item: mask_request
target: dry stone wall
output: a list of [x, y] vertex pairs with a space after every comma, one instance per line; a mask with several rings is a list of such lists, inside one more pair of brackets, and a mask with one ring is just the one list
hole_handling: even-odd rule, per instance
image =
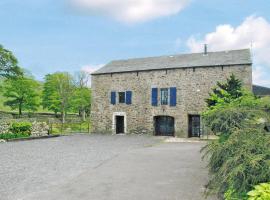
[[[49, 131], [49, 126], [44, 122], [38, 122], [33, 119], [29, 119], [32, 125], [31, 132], [31, 136], [44, 136], [48, 135]], [[13, 122], [23, 122], [27, 120], [23, 119], [13, 119], [3, 120], [4, 119], [0, 120], [0, 134], [3, 134], [11, 132], [9, 130]]]

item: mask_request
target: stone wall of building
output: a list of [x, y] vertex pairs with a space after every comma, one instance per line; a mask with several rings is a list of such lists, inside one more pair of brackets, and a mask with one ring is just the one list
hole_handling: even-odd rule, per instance
[[[175, 126], [176, 136], [183, 137], [188, 137], [188, 114], [200, 114], [206, 106], [205, 99], [208, 97], [211, 90], [216, 85], [217, 81], [225, 81], [232, 73], [243, 82], [243, 84], [247, 89], [251, 90], [252, 86], [252, 70], [251, 65], [237, 65], [235, 66], [227, 66], [186, 68], [180, 69], [161, 70], [138, 72], [108, 74], [92, 76], [92, 109], [91, 113], [92, 123], [92, 131], [96, 132], [115, 133], [115, 126], [114, 117], [116, 112], [126, 116], [125, 128], [127, 133], [149, 133], [153, 134], [154, 130], [154, 116], [158, 116], [163, 115], [175, 117]], [[172, 87], [177, 87], [177, 105], [174, 107], [159, 105], [155, 107], [151, 105], [151, 88], [169, 88]], [[120, 104], [112, 105], [110, 101], [111, 91], [121, 92], [122, 91], [132, 91], [132, 105]], [[160, 103], [160, 98], [158, 102]]]

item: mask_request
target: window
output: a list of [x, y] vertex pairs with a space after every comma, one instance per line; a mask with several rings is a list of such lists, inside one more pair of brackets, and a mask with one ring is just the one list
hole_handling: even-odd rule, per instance
[[120, 92], [118, 93], [119, 97], [119, 103], [125, 103], [125, 92]]
[[161, 105], [168, 105], [168, 88], [164, 88], [160, 89], [161, 93]]

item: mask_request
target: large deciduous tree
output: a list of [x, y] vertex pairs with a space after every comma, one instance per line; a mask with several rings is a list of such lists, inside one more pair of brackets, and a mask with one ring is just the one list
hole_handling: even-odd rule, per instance
[[64, 72], [58, 72], [53, 74], [49, 74], [45, 76], [45, 81], [43, 90], [42, 101], [43, 107], [55, 112], [56, 115], [59, 111], [61, 114], [62, 121], [64, 124], [66, 114], [70, 109], [70, 102], [72, 98], [74, 91], [74, 84], [72, 76], [68, 73]]
[[1, 45], [0, 46], [0, 77], [4, 77], [9, 78], [23, 75], [21, 68], [18, 66], [18, 62], [16, 58], [11, 51], [10, 51], [6, 49]]
[[38, 89], [39, 89], [40, 83], [35, 80], [31, 78], [23, 77], [19, 77], [11, 79], [6, 79], [4, 82], [3, 91], [4, 89], [3, 96], [7, 98], [7, 99], [4, 103], [4, 105], [11, 107], [11, 109], [19, 111], [19, 115], [21, 115], [23, 110], [30, 111], [36, 111], [38, 108], [40, 104], [40, 97]]
[[90, 109], [91, 105], [91, 91], [88, 85], [89, 79], [89, 74], [85, 72], [81, 71], [82, 72], [78, 72], [75, 76], [75, 85], [76, 89], [75, 89], [73, 97], [71, 102], [72, 108], [75, 112], [79, 112], [80, 116], [81, 116], [83, 121], [87, 120], [86, 119], [86, 112]]

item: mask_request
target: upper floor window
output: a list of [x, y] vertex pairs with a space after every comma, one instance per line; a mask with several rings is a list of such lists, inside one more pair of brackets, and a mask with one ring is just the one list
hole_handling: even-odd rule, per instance
[[116, 105], [118, 103], [126, 103], [127, 105], [131, 105], [132, 103], [132, 91], [128, 91], [122, 92], [111, 91], [111, 103], [112, 105]]
[[125, 92], [120, 92], [118, 93], [119, 99], [119, 103], [125, 103]]
[[161, 99], [160, 102], [161, 100], [161, 105], [168, 105], [168, 100], [169, 92], [168, 88], [162, 88], [160, 89], [161, 93]]
[[177, 104], [177, 88], [175, 87], [172, 87], [168, 88], [161, 88], [160, 91], [160, 99], [159, 96], [159, 89], [157, 88], [152, 88], [152, 93], [151, 98], [152, 106], [158, 106], [159, 104], [159, 98], [160, 100], [160, 104], [163, 105], [168, 105], [168, 103], [171, 107], [175, 107]]

